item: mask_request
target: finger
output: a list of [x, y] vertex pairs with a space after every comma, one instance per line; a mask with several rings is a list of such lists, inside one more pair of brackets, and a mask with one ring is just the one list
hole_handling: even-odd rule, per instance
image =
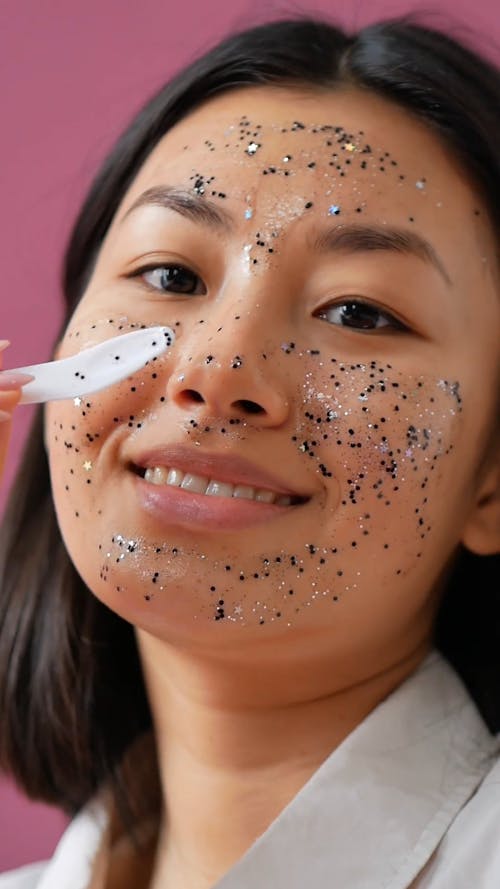
[[0, 367], [2, 362], [1, 353], [10, 345], [10, 341], [6, 340], [0, 340]]
[[0, 479], [1, 479], [7, 454], [11, 432], [12, 424], [11, 424], [13, 412], [21, 397], [21, 391], [18, 389], [4, 393], [0, 392]]
[[22, 393], [20, 389], [16, 389], [3, 391], [0, 388], [0, 410], [7, 411], [10, 415], [19, 402]]
[[16, 371], [17, 372], [7, 371], [0, 371], [0, 390], [5, 390], [19, 388], [35, 379], [33, 375]]
[[0, 410], [0, 479], [2, 475], [7, 454], [11, 430], [11, 415], [8, 411]]
[[10, 341], [6, 340], [0, 340], [0, 371], [2, 367], [2, 362], [3, 356], [2, 354], [5, 349], [10, 345]]

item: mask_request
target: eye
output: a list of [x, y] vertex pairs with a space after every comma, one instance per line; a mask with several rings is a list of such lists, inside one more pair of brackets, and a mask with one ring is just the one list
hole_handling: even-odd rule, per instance
[[338, 303], [321, 310], [316, 316], [333, 324], [361, 331], [371, 331], [386, 328], [390, 328], [398, 330], [408, 330], [406, 326], [389, 313], [383, 311], [373, 304], [359, 300], [349, 300], [343, 303]]
[[130, 277], [141, 277], [150, 288], [168, 293], [175, 293], [193, 295], [197, 295], [206, 293], [206, 289], [203, 283], [197, 274], [188, 268], [181, 265], [171, 264], [166, 264], [162, 265], [150, 265], [136, 270]]

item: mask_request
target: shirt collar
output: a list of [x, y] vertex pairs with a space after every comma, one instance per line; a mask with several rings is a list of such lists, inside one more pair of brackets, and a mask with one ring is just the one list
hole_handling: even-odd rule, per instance
[[[351, 889], [405, 889], [424, 866], [454, 818], [488, 772], [499, 749], [499, 740], [490, 734], [461, 680], [436, 650], [423, 661], [419, 668], [363, 721], [323, 763], [285, 809], [213, 889], [251, 889], [264, 884], [295, 889], [320, 889], [333, 884]], [[37, 889], [103, 889], [109, 816], [102, 800], [96, 799], [73, 821], [65, 833]]]
[[268, 883], [294, 889], [320, 889], [333, 884], [351, 889], [405, 889], [427, 861], [450, 824], [490, 768], [499, 747], [498, 739], [491, 735], [457, 674], [435, 650], [428, 656], [415, 673], [374, 710], [329, 757], [245, 855], [217, 885], [215, 889], [248, 889], [262, 884], [263, 875], [273, 876]]

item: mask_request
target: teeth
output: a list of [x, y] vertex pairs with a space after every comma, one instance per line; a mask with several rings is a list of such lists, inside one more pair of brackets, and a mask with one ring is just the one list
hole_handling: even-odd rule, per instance
[[243, 485], [236, 485], [232, 496], [235, 498], [251, 499], [255, 499], [255, 488]]
[[166, 482], [168, 474], [169, 474], [167, 469], [163, 467], [155, 467], [153, 475], [153, 482], [156, 484], [162, 484]]
[[211, 480], [208, 485], [205, 492], [206, 495], [215, 496], [232, 497], [233, 491], [234, 486], [230, 484], [221, 482], [215, 480]]
[[186, 473], [183, 478], [180, 487], [187, 490], [197, 493], [204, 494], [207, 486], [207, 479], [205, 478], [188, 473]]
[[258, 490], [255, 495], [255, 499], [260, 502], [265, 502], [270, 503], [275, 501], [276, 495], [272, 492], [268, 490]]
[[147, 468], [144, 475], [145, 481], [157, 485], [165, 484], [177, 487], [196, 493], [220, 497], [230, 497], [253, 500], [264, 503], [274, 503], [281, 506], [290, 506], [293, 499], [288, 495], [279, 495], [267, 489], [258, 489], [245, 485], [234, 485], [214, 479], [207, 480], [207, 478], [190, 473], [185, 473], [176, 468], [169, 468], [161, 466]]
[[282, 495], [284, 496], [279, 496], [275, 501], [277, 505], [286, 506], [290, 506], [292, 501], [291, 497], [287, 495]]
[[167, 484], [174, 486], [181, 486], [182, 481], [184, 477], [184, 473], [179, 470], [175, 469], [170, 469], [167, 476], [166, 480]]

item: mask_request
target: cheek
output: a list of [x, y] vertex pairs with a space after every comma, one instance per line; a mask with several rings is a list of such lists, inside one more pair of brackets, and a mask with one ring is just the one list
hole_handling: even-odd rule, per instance
[[388, 579], [410, 573], [424, 556], [430, 535], [442, 543], [451, 530], [454, 517], [452, 507], [446, 506], [447, 482], [451, 477], [455, 444], [459, 440], [462, 407], [458, 384], [401, 372], [377, 361], [353, 365], [330, 359], [326, 362], [318, 358], [305, 375], [302, 415], [293, 442], [325, 480], [325, 486], [333, 492], [325, 507], [325, 521], [346, 547], [357, 551], [357, 577], [368, 559], [372, 560], [369, 571], [381, 571]]
[[[360, 598], [366, 617], [386, 606], [395, 606], [413, 589], [427, 590], [436, 552], [443, 541], [443, 488], [450, 474], [447, 469], [460, 427], [461, 404], [458, 385], [405, 373], [376, 361], [354, 365], [282, 344], [271, 360], [287, 363], [279, 370], [296, 382], [290, 426], [280, 437], [280, 455], [293, 466], [303, 463], [302, 481], [313, 480], [319, 496], [285, 525], [239, 537], [231, 543], [203, 545], [177, 532], [160, 534], [137, 517], [121, 455], [123, 443], [145, 434], [163, 412], [168, 368], [159, 362], [122, 383], [86, 399], [50, 404], [47, 408], [47, 440], [55, 500], [62, 533], [72, 560], [90, 589], [110, 607], [131, 622], [164, 636], [209, 623], [234, 626], [289, 627], [300, 621], [302, 625], [338, 619], [325, 611], [342, 600], [351, 603], [341, 620], [359, 622]], [[230, 429], [202, 429], [185, 414], [182, 424], [187, 440], [213, 440]], [[244, 425], [230, 428], [236, 446], [258, 433]]]
[[[146, 418], [152, 419], [156, 406], [159, 410], [165, 401], [164, 388], [164, 368], [168, 358], [163, 357], [151, 359], [146, 367], [119, 383], [92, 395], [48, 403], [46, 408], [45, 421], [45, 433], [55, 505], [62, 533], [69, 551], [76, 561], [95, 544], [96, 534], [92, 535], [107, 514], [113, 497], [113, 485], [123, 467], [120, 449], [124, 440], [141, 434]], [[126, 318], [101, 320], [78, 328], [73, 322], [61, 346], [59, 357], [65, 357], [116, 334], [139, 328], [139, 322], [131, 322]]]

